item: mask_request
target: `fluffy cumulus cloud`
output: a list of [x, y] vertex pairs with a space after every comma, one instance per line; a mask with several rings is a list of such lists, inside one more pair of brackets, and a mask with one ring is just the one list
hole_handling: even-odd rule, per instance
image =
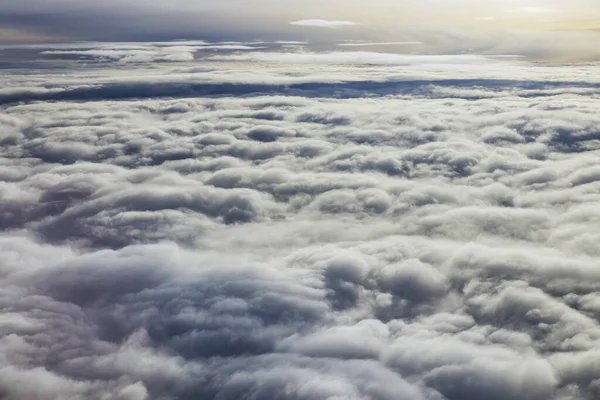
[[[194, 52], [194, 61], [180, 56], [205, 43], [133, 46], [37, 49], [61, 58], [59, 67], [35, 70], [13, 68], [0, 75], [0, 398], [9, 400], [100, 399], [138, 400], [211, 399], [538, 400], [590, 399], [600, 395], [600, 247], [600, 167], [600, 84], [593, 66], [553, 66], [471, 56], [391, 56], [375, 53], [234, 53]], [[104, 62], [92, 63], [66, 52], [79, 52]], [[156, 63], [156, 55], [175, 55], [170, 63]], [[122, 59], [136, 56], [135, 67]]]

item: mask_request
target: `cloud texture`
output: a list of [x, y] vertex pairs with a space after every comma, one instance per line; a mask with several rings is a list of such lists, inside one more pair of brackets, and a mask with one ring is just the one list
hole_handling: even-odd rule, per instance
[[[103, 65], [75, 63], [58, 70], [8, 70], [0, 78], [0, 229], [0, 397], [4, 399], [219, 399], [421, 399], [425, 400], [516, 399], [588, 399], [600, 395], [600, 292], [599, 203], [600, 83], [589, 66], [543, 66], [479, 57], [405, 57], [366, 53], [282, 53], [209, 54], [194, 62], [147, 63], [144, 57], [133, 67], [97, 48], [86, 56], [103, 59]], [[65, 49], [44, 49], [66, 58]]]

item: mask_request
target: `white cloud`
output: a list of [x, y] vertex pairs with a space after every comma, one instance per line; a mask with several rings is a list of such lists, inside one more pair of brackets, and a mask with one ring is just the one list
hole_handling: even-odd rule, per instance
[[276, 44], [287, 45], [296, 45], [300, 46], [307, 45], [310, 43], [303, 41], [275, 41]]
[[426, 55], [385, 53], [362, 51], [348, 51], [344, 52], [340, 51], [318, 53], [314, 52], [305, 51], [303, 52], [288, 53], [266, 52], [253, 52], [242, 55], [234, 55], [216, 56], [212, 59], [216, 59], [246, 61], [260, 61], [294, 63], [337, 64], [359, 64], [382, 65], [409, 65], [432, 64], [472, 64], [483, 63], [488, 64], [491, 60], [485, 56], [475, 55]]
[[[249, 45], [240, 43], [228, 43], [182, 42], [163, 43], [159, 42], [143, 44], [139, 43], [117, 43], [111, 44], [107, 43], [98, 45], [93, 43], [86, 44], [76, 43], [72, 45], [68, 44], [59, 47], [59, 49], [45, 50], [39, 53], [44, 56], [78, 57], [85, 59], [104, 61], [116, 61], [124, 63], [178, 62], [193, 61], [196, 53], [202, 51], [243, 51], [264, 49], [264, 46]], [[29, 49], [44, 49], [47, 45], [18, 47]], [[17, 48], [14, 46], [6, 48]]]
[[[477, 56], [416, 56], [373, 53], [265, 53], [226, 54], [217, 57], [172, 63], [106, 63], [87, 67], [64, 60], [61, 69], [13, 70], [0, 76], [0, 228], [0, 355], [0, 386], [6, 399], [106, 398], [125, 399], [250, 398], [463, 400], [470, 399], [584, 400], [598, 394], [600, 329], [599, 222], [600, 83], [594, 65], [541, 65]], [[130, 44], [114, 52], [141, 50]]]
[[323, 28], [340, 28], [350, 26], [359, 25], [357, 22], [349, 21], [314, 19], [309, 19], [307, 20], [302, 20], [290, 22], [291, 25], [304, 26], [316, 27]]
[[406, 42], [353, 42], [341, 43], [337, 46], [348, 47], [359, 47], [380, 46], [401, 46], [418, 45], [422, 44], [421, 42], [411, 41]]

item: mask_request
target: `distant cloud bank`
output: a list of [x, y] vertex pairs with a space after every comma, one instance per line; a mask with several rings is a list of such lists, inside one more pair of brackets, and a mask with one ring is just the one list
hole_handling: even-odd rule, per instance
[[359, 25], [358, 23], [350, 21], [322, 20], [324, 19], [310, 19], [308, 20], [302, 20], [290, 22], [291, 25], [304, 26], [316, 27], [323, 28], [332, 28], [332, 29], [345, 27]]

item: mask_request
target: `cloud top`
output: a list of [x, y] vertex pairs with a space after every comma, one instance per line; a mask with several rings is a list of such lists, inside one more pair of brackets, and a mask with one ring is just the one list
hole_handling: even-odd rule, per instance
[[[477, 56], [410, 56], [373, 53], [252, 51], [216, 49], [194, 52], [194, 60], [124, 62], [101, 52], [170, 49], [162, 44], [87, 45], [18, 49], [26, 59], [0, 76], [0, 398], [8, 400], [30, 399], [205, 400], [239, 399], [460, 400], [580, 400], [597, 398], [600, 391], [600, 270], [600, 167], [600, 82], [595, 65], [553, 65]], [[56, 51], [56, 59], [39, 62], [40, 51]], [[219, 43], [223, 46], [253, 46], [249, 44]]]

